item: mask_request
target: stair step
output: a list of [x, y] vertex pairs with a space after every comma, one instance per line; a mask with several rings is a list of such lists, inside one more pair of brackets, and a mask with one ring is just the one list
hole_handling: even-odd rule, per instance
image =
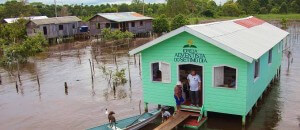
[[182, 108], [179, 110], [183, 111], [194, 112], [199, 113], [202, 112], [198, 109], [194, 109], [186, 108]]

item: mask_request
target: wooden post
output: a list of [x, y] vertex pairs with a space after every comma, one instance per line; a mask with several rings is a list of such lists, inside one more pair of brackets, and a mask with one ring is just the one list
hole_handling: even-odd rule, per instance
[[91, 77], [93, 83], [93, 73], [91, 60], [89, 59], [90, 66], [91, 72]]
[[242, 125], [245, 126], [246, 124], [246, 116], [244, 114], [242, 117]]
[[19, 60], [17, 60], [17, 66], [18, 72], [17, 76], [18, 74], [19, 83], [22, 84], [20, 77], [19, 62]]
[[158, 106], [157, 110], [158, 108], [158, 110], [161, 109], [161, 105], [159, 103]]
[[134, 63], [136, 67], [136, 54], [134, 54]]
[[141, 99], [139, 102], [139, 110], [141, 116]]
[[129, 83], [130, 89], [132, 87], [131, 80], [130, 68], [130, 64], [128, 59], [128, 71], [129, 79]]
[[204, 117], [207, 117], [208, 115], [208, 113], [205, 109], [204, 111]]
[[139, 53], [139, 74], [141, 77], [141, 58]]
[[38, 77], [38, 75], [36, 76], [37, 78], [38, 87], [40, 87], [39, 75]]
[[117, 57], [118, 56], [114, 55], [114, 60], [117, 70], [118, 70]]
[[68, 89], [67, 82], [64, 83], [65, 87], [65, 94], [68, 95]]
[[113, 82], [113, 88], [114, 98], [116, 98], [116, 82]]
[[19, 91], [17, 81], [16, 82], [16, 90], [18, 94]]
[[145, 112], [148, 112], [148, 103], [145, 102]]
[[251, 110], [249, 112], [249, 116], [252, 116], [253, 108], [251, 108]]

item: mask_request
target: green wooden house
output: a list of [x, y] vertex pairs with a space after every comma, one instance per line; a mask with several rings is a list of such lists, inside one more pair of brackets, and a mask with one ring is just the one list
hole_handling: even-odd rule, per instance
[[[175, 106], [174, 96], [173, 98], [175, 84], [178, 81], [185, 83], [187, 75], [191, 70], [195, 70], [200, 76], [202, 80], [202, 89], [200, 98], [201, 106], [205, 116], [210, 112], [214, 112], [238, 115], [242, 116], [243, 123], [245, 124], [246, 116], [251, 110], [272, 80], [280, 70], [282, 55], [283, 45], [286, 40], [286, 37], [289, 33], [266, 22], [257, 18], [251, 16], [246, 18], [203, 24], [183, 26], [137, 48], [129, 52], [131, 55], [140, 54], [141, 58], [142, 80], [144, 100], [145, 103], [157, 104]], [[235, 85], [229, 85], [234, 81]]]

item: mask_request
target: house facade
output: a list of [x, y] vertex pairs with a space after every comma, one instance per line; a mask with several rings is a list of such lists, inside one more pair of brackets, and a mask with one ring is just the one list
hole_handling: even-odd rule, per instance
[[174, 88], [177, 81], [181, 81], [184, 85], [188, 84], [186, 78], [191, 70], [195, 70], [202, 80], [202, 88], [200, 92], [200, 108], [206, 117], [207, 112], [215, 112], [242, 116], [243, 124], [246, 120], [246, 116], [250, 111], [264, 91], [280, 69], [282, 57], [282, 47], [288, 33], [264, 21], [251, 16], [252, 17], [226, 21], [195, 25], [188, 25], [175, 30], [137, 48], [129, 52], [132, 55], [137, 54], [141, 54], [143, 94], [145, 103], [158, 104], [171, 106], [175, 106], [174, 93]]
[[39, 33], [43, 34], [47, 40], [48, 39], [51, 40], [59, 38], [68, 37], [73, 36], [79, 33], [79, 28], [82, 20], [75, 16], [66, 16], [64, 17], [57, 17], [42, 19], [34, 19], [29, 21], [26, 25], [26, 31], [28, 36], [33, 36], [38, 34]]
[[151, 17], [147, 17], [135, 12], [120, 12], [118, 13], [99, 13], [93, 17], [89, 20], [90, 34], [93, 35], [98, 35], [100, 34], [102, 29], [106, 28], [110, 28], [113, 30], [117, 29], [123, 31], [127, 31], [131, 32], [135, 34], [149, 33], [152, 32], [152, 19]]

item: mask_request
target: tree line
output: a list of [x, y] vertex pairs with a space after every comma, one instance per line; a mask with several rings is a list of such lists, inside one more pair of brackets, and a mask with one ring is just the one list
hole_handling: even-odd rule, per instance
[[[216, 3], [212, 0], [168, 0], [164, 3], [143, 3], [142, 0], [132, 0], [131, 4], [122, 3], [124, 4], [111, 4], [89, 5], [77, 5], [79, 4], [71, 5], [57, 5], [57, 15], [60, 16], [72, 15], [81, 17], [85, 20], [97, 13], [120, 12], [125, 12], [132, 11], [147, 15], [147, 16], [158, 17], [163, 14], [168, 17], [173, 17], [178, 14], [182, 14], [189, 17], [207, 17], [230, 16], [234, 16], [256, 14], [266, 14], [271, 13], [275, 14], [280, 13], [300, 13], [300, 0], [236, 0], [238, 1], [229, 0], [222, 5]], [[49, 5], [38, 2], [28, 3], [30, 4], [25, 4], [21, 2], [13, 1], [8, 1], [3, 4], [0, 4], [0, 19], [12, 17], [27, 16], [40, 15], [44, 15], [50, 17], [56, 16], [55, 11], [55, 5]]]

